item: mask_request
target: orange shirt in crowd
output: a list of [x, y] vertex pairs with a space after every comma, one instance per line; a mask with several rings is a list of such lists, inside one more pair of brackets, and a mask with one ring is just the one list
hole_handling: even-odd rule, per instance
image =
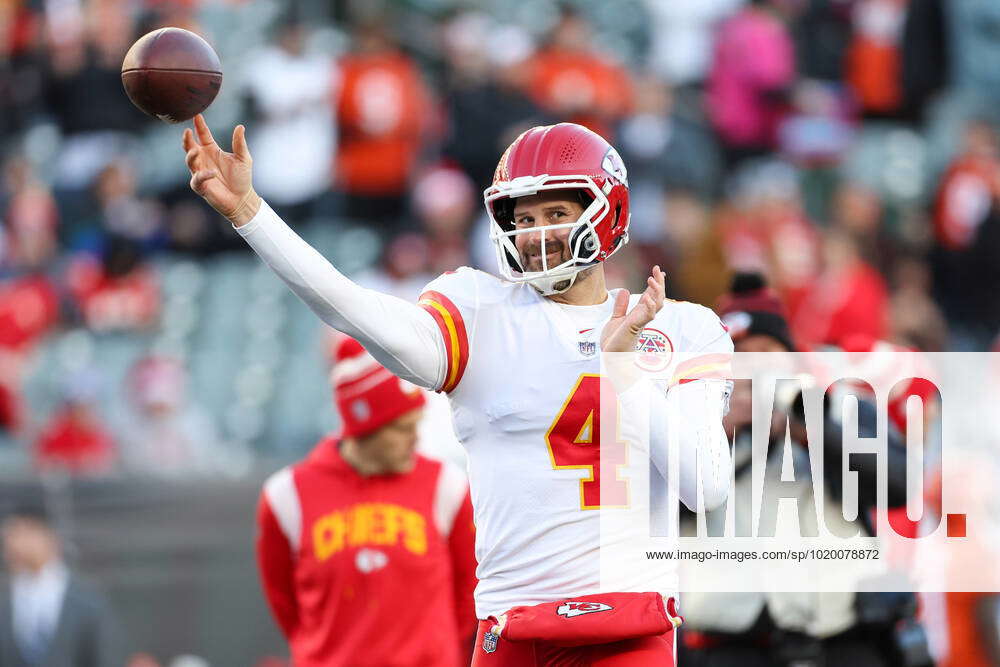
[[898, 110], [903, 101], [901, 63], [902, 36], [908, 0], [862, 0], [854, 9], [854, 35], [846, 55], [845, 78], [857, 96], [863, 110], [881, 113], [888, 113]]
[[597, 55], [583, 52], [548, 49], [538, 53], [528, 63], [527, 92], [539, 106], [556, 116], [557, 120], [580, 123], [611, 141], [613, 137], [613, 123], [631, 111], [633, 104], [633, 90], [630, 75], [627, 70]]
[[339, 67], [340, 83], [337, 116], [340, 135], [337, 160], [337, 186], [348, 193], [371, 196], [402, 194], [407, 186], [411, 170], [418, 155], [431, 113], [430, 95], [415, 64], [406, 55], [396, 52], [350, 55], [341, 60]]

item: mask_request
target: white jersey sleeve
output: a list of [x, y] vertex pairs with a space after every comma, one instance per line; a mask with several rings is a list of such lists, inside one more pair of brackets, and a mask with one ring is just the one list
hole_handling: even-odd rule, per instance
[[266, 202], [262, 202], [260, 210], [250, 222], [237, 228], [238, 232], [269, 267], [328, 325], [360, 341], [376, 360], [402, 379], [427, 388], [440, 388], [446, 379], [446, 346], [439, 333], [439, 327], [431, 313], [425, 309], [396, 297], [360, 287], [338, 271], [326, 259], [288, 227]]
[[[691, 303], [672, 303], [673, 309], [683, 309], [681, 333], [677, 351], [682, 353], [673, 377], [667, 386], [653, 392], [651, 438], [654, 464], [667, 479], [676, 479], [680, 500], [690, 509], [697, 510], [699, 483], [702, 491], [703, 506], [707, 509], [718, 507], [727, 500], [731, 468], [731, 453], [722, 420], [727, 412], [732, 383], [728, 378], [733, 344], [726, 330], [716, 315], [709, 309]], [[676, 442], [677, 462], [670, 461], [670, 450]], [[669, 470], [677, 470], [676, 475], [670, 475]]]

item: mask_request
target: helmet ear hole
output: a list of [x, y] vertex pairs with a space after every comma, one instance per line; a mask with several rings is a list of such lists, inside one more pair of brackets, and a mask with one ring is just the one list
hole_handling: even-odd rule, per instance
[[573, 232], [570, 244], [570, 248], [576, 256], [588, 256], [594, 253], [600, 246], [600, 241], [596, 234], [588, 227], [581, 227]]

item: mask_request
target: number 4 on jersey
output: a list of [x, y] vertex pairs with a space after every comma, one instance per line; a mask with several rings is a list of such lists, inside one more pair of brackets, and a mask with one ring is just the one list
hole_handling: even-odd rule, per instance
[[[617, 398], [605, 379], [598, 375], [585, 374], [580, 377], [545, 436], [553, 469], [583, 469], [589, 471], [589, 476], [580, 482], [581, 509], [622, 508], [629, 505], [629, 481], [620, 478], [620, 466], [627, 464], [627, 444], [620, 441], [617, 432]], [[615, 438], [608, 438], [611, 442], [601, 442], [601, 417], [614, 421]], [[606, 394], [602, 405], [601, 394], [602, 385]], [[602, 478], [605, 480], [602, 495]]]

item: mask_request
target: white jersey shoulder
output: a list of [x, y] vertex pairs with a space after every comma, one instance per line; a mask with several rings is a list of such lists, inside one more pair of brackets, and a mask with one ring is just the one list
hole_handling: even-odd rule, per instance
[[428, 283], [423, 292], [437, 292], [446, 296], [460, 307], [473, 309], [506, 301], [515, 296], [520, 290], [521, 285], [504, 280], [492, 274], [477, 269], [462, 266], [455, 270], [444, 273]]
[[429, 283], [425, 288], [418, 303], [431, 314], [440, 328], [445, 345], [447, 364], [443, 380], [436, 389], [451, 394], [460, 385], [470, 358], [482, 353], [480, 330], [485, 318], [496, 318], [500, 310], [509, 316], [511, 308], [541, 299], [529, 285], [510, 283], [490, 274], [467, 267], [462, 267], [454, 271], [445, 273]]

